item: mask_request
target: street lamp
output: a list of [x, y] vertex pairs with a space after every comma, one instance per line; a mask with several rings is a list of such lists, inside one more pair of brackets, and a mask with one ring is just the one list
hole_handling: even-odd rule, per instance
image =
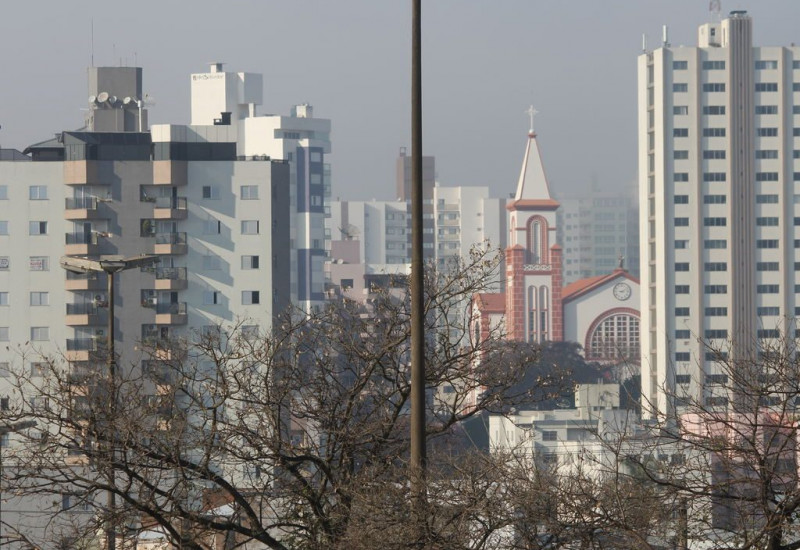
[[[141, 255], [133, 257], [108, 256], [103, 259], [97, 260], [85, 258], [65, 256], [61, 258], [60, 263], [61, 267], [73, 273], [98, 273], [103, 272], [107, 274], [108, 311], [107, 362], [109, 379], [112, 393], [110, 418], [114, 419], [115, 409], [115, 399], [116, 362], [114, 341], [115, 321], [114, 310], [115, 274], [122, 271], [150, 266], [159, 261], [159, 257], [155, 255]], [[116, 550], [116, 534], [112, 519], [110, 517], [106, 528], [107, 546], [108, 550]], [[113, 443], [110, 444], [111, 459], [109, 467], [109, 479], [111, 488], [115, 483], [115, 477], [113, 465], [113, 456], [114, 450]], [[116, 508], [114, 491], [109, 489], [107, 497], [107, 506], [110, 515]]]

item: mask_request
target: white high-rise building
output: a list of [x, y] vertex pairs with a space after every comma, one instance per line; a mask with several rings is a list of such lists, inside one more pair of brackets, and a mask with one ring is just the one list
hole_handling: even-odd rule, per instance
[[798, 47], [753, 47], [751, 20], [745, 12], [735, 11], [724, 21], [700, 26], [697, 47], [672, 47], [667, 44], [639, 56], [638, 78], [642, 324], [642, 399], [651, 414], [671, 414], [674, 403], [670, 396], [684, 394], [712, 406], [725, 406], [728, 397], [716, 384], [724, 381], [712, 348], [721, 348], [734, 360], [752, 357], [761, 346], [782, 335], [794, 336], [794, 317], [800, 304], [798, 280], [800, 201], [800, 52]]

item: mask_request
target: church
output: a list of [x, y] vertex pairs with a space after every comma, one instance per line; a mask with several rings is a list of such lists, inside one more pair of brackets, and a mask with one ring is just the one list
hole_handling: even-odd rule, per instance
[[491, 329], [502, 326], [508, 339], [533, 343], [572, 341], [582, 345], [587, 360], [615, 364], [627, 362], [638, 363], [640, 354], [640, 296], [639, 281], [625, 270], [622, 257], [617, 268], [608, 274], [579, 280], [563, 287], [562, 247], [556, 243], [556, 214], [560, 203], [552, 197], [542, 160], [536, 133], [533, 129], [533, 112], [531, 108], [531, 128], [528, 134], [521, 172], [514, 197], [505, 205], [508, 212], [508, 245], [506, 252], [505, 293], [478, 293], [472, 299], [470, 315], [472, 334], [487, 337]]

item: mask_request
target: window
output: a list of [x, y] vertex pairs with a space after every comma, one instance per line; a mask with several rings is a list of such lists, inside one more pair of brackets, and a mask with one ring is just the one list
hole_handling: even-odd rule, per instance
[[675, 288], [675, 294], [689, 294], [690, 290], [690, 289], [689, 285], [676, 285]]
[[29, 258], [29, 267], [30, 271], [49, 271], [49, 257], [43, 256], [35, 256]]
[[770, 70], [778, 68], [778, 60], [757, 60], [755, 63], [755, 70]]
[[206, 305], [216, 305], [222, 303], [222, 296], [221, 292], [217, 291], [203, 291], [203, 303]]
[[793, 131], [793, 136], [796, 137], [800, 137], [800, 128], [794, 128]]
[[727, 271], [727, 262], [704, 262], [704, 270], [711, 272], [722, 272]]
[[726, 87], [724, 83], [704, 83], [702, 86], [702, 92], [725, 92]]
[[708, 374], [705, 378], [707, 384], [712, 385], [723, 385], [727, 384], [728, 380], [728, 376], [724, 374]]
[[0, 306], [8, 306], [9, 304], [9, 293], [4, 291], [0, 293]]
[[676, 352], [675, 355], [675, 360], [678, 361], [686, 362], [690, 361], [690, 353], [688, 352]]
[[708, 61], [703, 61], [702, 66], [703, 70], [725, 70], [725, 60], [710, 60]]
[[689, 133], [688, 128], [674, 128], [673, 131], [673, 136], [676, 137], [688, 137]]
[[243, 185], [240, 189], [240, 196], [242, 200], [253, 200], [258, 199], [258, 185]]
[[703, 106], [702, 111], [703, 115], [724, 115], [726, 111], [724, 106], [712, 105], [707, 106]]
[[685, 227], [689, 225], [689, 221], [688, 217], [679, 217], [674, 219], [674, 225], [677, 227]]
[[779, 294], [779, 284], [763, 284], [761, 285], [757, 285], [757, 294]]
[[209, 235], [214, 234], [221, 234], [221, 221], [213, 219], [203, 221], [203, 234]]
[[242, 291], [242, 305], [252, 305], [260, 303], [260, 291]]
[[47, 199], [47, 187], [42, 185], [33, 185], [29, 187], [29, 200], [43, 200]]
[[0, 220], [0, 235], [8, 235], [8, 221]]
[[723, 317], [727, 316], [728, 312], [727, 307], [706, 307], [704, 311], [706, 316], [712, 316]]
[[755, 108], [755, 114], [759, 115], [778, 114], [778, 105], [757, 105]]
[[704, 204], [726, 204], [727, 200], [727, 195], [704, 195]]
[[780, 331], [777, 329], [758, 329], [757, 334], [757, 338], [780, 338]]
[[778, 204], [778, 194], [765, 194], [763, 195], [756, 195], [756, 204]]
[[0, 185], [0, 200], [8, 200], [8, 195], [7, 191], [8, 189], [7, 185]]
[[30, 292], [30, 306], [45, 306], [49, 305], [49, 292], [40, 292]]
[[29, 235], [47, 235], [47, 221], [29, 221]]
[[687, 262], [676, 262], [675, 265], [675, 271], [678, 272], [688, 272], [689, 270], [689, 263]]
[[704, 220], [704, 226], [727, 226], [727, 219], [723, 217], [705, 217]]
[[557, 434], [558, 436], [557, 431], [553, 430], [543, 430], [542, 435], [542, 440], [545, 441], [558, 441]]
[[709, 249], [727, 249], [727, 241], [722, 239], [710, 239], [704, 241], [704, 248]]
[[688, 195], [675, 195], [674, 198], [674, 203], [677, 204], [688, 204]]
[[673, 156], [675, 160], [688, 159], [689, 157], [688, 150], [675, 150], [674, 149]]
[[675, 174], [674, 172], [673, 180], [676, 182], [688, 182], [689, 180], [689, 174], [686, 172], [676, 172]]
[[778, 159], [778, 150], [756, 150], [756, 159]]
[[688, 62], [686, 61], [673, 61], [673, 70], [686, 70], [688, 67]]
[[676, 307], [675, 310], [675, 315], [681, 317], [688, 317], [690, 314], [690, 308], [688, 307]]
[[757, 248], [762, 249], [774, 249], [778, 248], [778, 239], [760, 239], [756, 241]]
[[726, 150], [704, 150], [703, 153], [703, 159], [726, 159]]
[[689, 339], [691, 336], [690, 330], [686, 329], [680, 329], [675, 331], [675, 339], [684, 340]]
[[679, 93], [680, 92], [687, 92], [688, 90], [688, 84], [686, 83], [673, 83], [673, 92]]
[[243, 255], [241, 258], [241, 268], [244, 270], [259, 269], [259, 255]]
[[220, 198], [219, 188], [216, 186], [207, 186], [202, 186], [202, 199], [211, 199], [216, 200]]
[[673, 114], [676, 115], [687, 115], [688, 113], [688, 106], [673, 106]]
[[703, 181], [708, 182], [726, 182], [726, 172], [708, 172], [703, 174]]
[[686, 374], [679, 374], [675, 376], [676, 385], [677, 384], [686, 385], [690, 383], [691, 379], [690, 375]]
[[256, 339], [259, 335], [259, 325], [242, 325], [240, 329], [241, 335], [244, 339], [248, 340], [252, 340]]
[[708, 294], [727, 294], [727, 285], [704, 285], [704, 292]]
[[32, 341], [45, 341], [49, 340], [49, 327], [31, 327], [30, 332]]
[[760, 316], [775, 316], [780, 315], [780, 308], [775, 306], [764, 306], [757, 308], [757, 314]]
[[703, 128], [703, 137], [726, 137], [726, 128]]
[[675, 240], [674, 245], [675, 249], [686, 249], [688, 245], [688, 240]]
[[756, 220], [756, 225], [761, 227], [768, 226], [778, 226], [778, 221], [779, 221], [778, 217], [758, 217]]
[[252, 235], [259, 234], [259, 220], [241, 220], [241, 234], [246, 235]]
[[778, 136], [778, 129], [775, 127], [767, 127], [763, 128], [757, 128], [757, 135], [760, 137], [774, 137]]
[[706, 329], [704, 332], [704, 337], [708, 339], [726, 339], [728, 335], [728, 331], [725, 329]]
[[757, 262], [756, 269], [757, 267], [757, 271], [779, 271], [779, 262]]
[[777, 82], [760, 82], [755, 84], [755, 92], [778, 92], [778, 86]]
[[765, 181], [778, 181], [778, 172], [756, 172], [756, 181], [762, 182]]

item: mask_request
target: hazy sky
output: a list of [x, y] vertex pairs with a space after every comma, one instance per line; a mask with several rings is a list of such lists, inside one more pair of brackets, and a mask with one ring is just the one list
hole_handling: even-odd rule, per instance
[[[285, 114], [294, 103], [312, 102], [316, 115], [333, 120], [333, 194], [342, 198], [389, 199], [394, 195], [394, 162], [400, 147], [410, 145], [410, 0], [141, 0], [122, 2], [107, 0], [50, 0], [35, 2], [4, 2], [0, 26], [0, 126], [0, 146], [21, 148], [61, 131], [81, 127], [87, 97], [85, 68], [91, 63], [90, 28], [94, 19], [94, 65], [136, 65], [144, 67], [144, 90], [157, 99], [150, 113], [150, 123], [189, 123], [189, 73], [207, 71], [207, 61], [226, 61], [226, 70], [262, 72], [265, 80], [265, 99], [260, 112]], [[436, 156], [439, 179], [443, 185], [489, 185], [497, 197], [514, 191], [528, 128], [527, 108], [531, 103], [540, 111], [535, 124], [551, 185], [559, 190], [580, 191], [595, 181], [602, 188], [620, 188], [636, 179], [636, 58], [645, 32], [652, 47], [660, 44], [662, 23], [669, 25], [672, 45], [696, 45], [696, 26], [712, 19], [706, 0], [429, 0], [423, 2], [424, 153]], [[757, 45], [800, 43], [800, 0], [722, 0], [723, 13], [744, 8], [753, 16]]]

